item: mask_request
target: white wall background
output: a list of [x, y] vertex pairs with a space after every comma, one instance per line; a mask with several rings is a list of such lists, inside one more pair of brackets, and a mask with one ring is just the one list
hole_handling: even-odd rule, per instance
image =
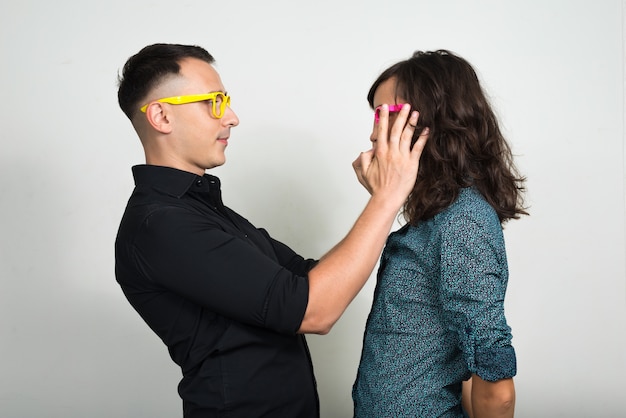
[[[13, 418], [54, 417], [180, 417], [182, 406], [175, 389], [180, 375], [163, 346], [125, 300], [113, 276], [113, 240], [132, 185], [130, 166], [144, 161], [140, 145], [116, 102], [116, 74], [127, 58], [149, 42], [175, 42], [201, 44], [213, 54], [242, 123], [232, 133], [226, 166], [214, 171], [223, 178], [225, 202], [305, 255], [318, 257], [343, 237], [368, 197], [354, 177], [350, 164], [360, 151], [367, 149], [372, 116], [365, 100], [367, 89], [382, 69], [418, 49], [448, 48], [467, 58], [479, 71], [527, 179], [532, 216], [510, 223], [506, 229], [511, 275], [506, 309], [518, 355], [517, 417], [625, 417], [624, 379], [626, 369], [626, 279], [624, 143], [624, 5], [622, 0], [530, 0], [523, 2], [449, 0], [343, 1], [162, 1], [3, 0], [0, 11], [0, 416]], [[328, 337], [310, 337], [324, 418], [351, 417], [350, 392], [360, 354], [361, 338], [375, 283], [370, 282]]]

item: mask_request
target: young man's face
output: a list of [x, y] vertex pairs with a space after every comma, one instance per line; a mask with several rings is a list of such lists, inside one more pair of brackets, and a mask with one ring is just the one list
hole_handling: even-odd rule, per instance
[[[179, 168], [201, 175], [208, 169], [224, 164], [226, 159], [225, 152], [230, 134], [230, 128], [238, 125], [239, 119], [229, 106], [225, 107], [221, 119], [214, 116], [212, 109], [212, 104], [209, 100], [178, 105], [166, 105], [171, 116], [172, 128], [171, 140], [174, 141], [172, 149]], [[172, 96], [178, 96], [202, 94], [216, 92], [226, 92], [218, 73], [213, 66], [201, 60], [189, 58], [181, 61], [180, 76], [171, 82], [176, 86]]]

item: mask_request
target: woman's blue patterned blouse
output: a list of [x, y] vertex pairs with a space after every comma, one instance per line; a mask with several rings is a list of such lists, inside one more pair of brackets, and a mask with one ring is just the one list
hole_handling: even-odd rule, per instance
[[497, 214], [476, 190], [467, 187], [461, 191], [457, 200], [443, 212], [415, 227], [406, 225], [389, 236], [380, 264], [373, 304], [366, 326], [362, 356], [353, 390], [356, 417], [392, 418], [405, 417], [464, 417], [460, 404], [461, 382], [475, 373], [485, 380], [493, 381], [514, 376], [516, 372], [516, 355], [511, 343], [511, 332], [505, 318], [503, 305], [508, 277], [508, 271], [503, 233]]

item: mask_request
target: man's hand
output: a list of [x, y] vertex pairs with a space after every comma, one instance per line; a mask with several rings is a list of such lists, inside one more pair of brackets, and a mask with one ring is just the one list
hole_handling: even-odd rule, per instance
[[428, 138], [428, 128], [423, 130], [415, 144], [411, 147], [412, 140], [419, 115], [417, 111], [410, 112], [410, 105], [405, 104], [399, 113], [396, 120], [391, 129], [388, 128], [389, 120], [388, 105], [383, 105], [381, 109], [377, 135], [376, 146], [370, 150], [362, 153], [353, 163], [353, 167], [361, 184], [374, 196], [379, 196], [400, 208], [415, 185], [421, 154]]

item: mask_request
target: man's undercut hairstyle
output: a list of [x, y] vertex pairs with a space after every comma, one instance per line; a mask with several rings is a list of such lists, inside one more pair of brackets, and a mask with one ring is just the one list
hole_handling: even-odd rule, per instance
[[187, 58], [195, 58], [213, 64], [215, 60], [211, 54], [201, 47], [192, 45], [168, 44], [160, 43], [147, 46], [128, 59], [124, 66], [122, 73], [118, 78], [119, 87], [118, 92], [118, 98], [119, 106], [126, 115], [131, 120], [137, 112], [150, 91], [166, 78], [180, 73], [180, 62]]
[[413, 225], [433, 217], [455, 201], [463, 187], [475, 187], [495, 209], [502, 223], [527, 213], [523, 206], [524, 177], [519, 174], [514, 164], [511, 150], [500, 130], [496, 116], [473, 68], [467, 61], [447, 50], [417, 51], [409, 59], [396, 63], [383, 72], [373, 84], [367, 98], [372, 108], [375, 91], [385, 81], [393, 78], [396, 82], [396, 97], [407, 101], [420, 115], [413, 142], [427, 126], [431, 132], [421, 157], [417, 181], [404, 206], [404, 218]]

